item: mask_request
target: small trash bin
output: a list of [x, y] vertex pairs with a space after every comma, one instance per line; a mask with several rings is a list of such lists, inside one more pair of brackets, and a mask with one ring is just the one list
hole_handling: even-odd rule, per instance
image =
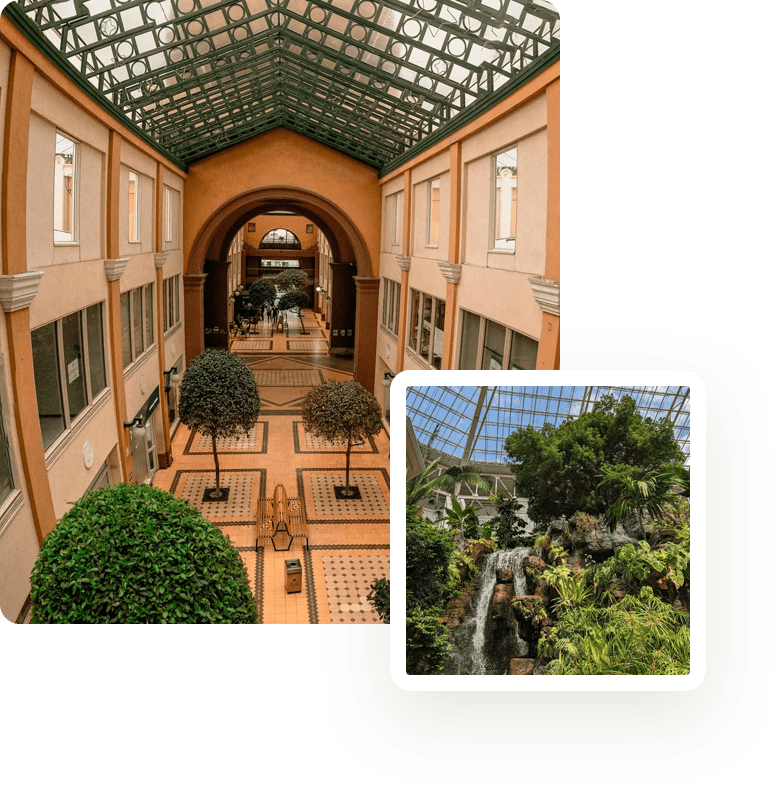
[[302, 587], [301, 586], [302, 571], [300, 559], [291, 559], [289, 560], [285, 560], [286, 570], [286, 576], [285, 587], [287, 593], [300, 592]]

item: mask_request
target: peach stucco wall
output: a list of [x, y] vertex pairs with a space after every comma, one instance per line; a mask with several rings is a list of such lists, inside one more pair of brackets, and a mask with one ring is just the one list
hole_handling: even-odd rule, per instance
[[381, 223], [381, 193], [376, 170], [287, 129], [276, 129], [191, 165], [186, 183], [184, 218], [184, 253], [187, 266], [194, 243], [215, 212], [234, 198], [260, 188], [294, 188], [313, 192], [336, 205], [359, 230], [371, 258], [371, 276], [378, 276]]

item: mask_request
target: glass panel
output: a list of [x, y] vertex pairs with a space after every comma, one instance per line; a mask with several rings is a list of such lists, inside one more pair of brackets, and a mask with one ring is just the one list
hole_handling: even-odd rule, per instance
[[92, 398], [106, 387], [106, 376], [104, 352], [104, 338], [102, 308], [101, 303], [89, 307], [86, 312], [89, 364], [89, 370]]
[[394, 286], [395, 292], [395, 297], [393, 321], [393, 331], [397, 334], [399, 329], [400, 319], [400, 305], [401, 285], [396, 283]]
[[0, 410], [0, 504], [5, 500], [14, 488], [10, 461], [9, 446], [3, 425], [2, 410]]
[[503, 356], [505, 337], [505, 327], [497, 323], [487, 320], [486, 323], [482, 368], [486, 370], [500, 370], [503, 366]]
[[133, 353], [135, 359], [143, 352], [142, 291], [140, 287], [131, 292], [132, 300], [132, 335]]
[[516, 370], [532, 370], [536, 369], [536, 364], [538, 348], [538, 342], [534, 340], [515, 332], [512, 333], [510, 360], [510, 368]]
[[82, 343], [81, 312], [77, 312], [61, 319], [64, 357], [64, 363], [65, 381], [70, 419], [74, 419], [87, 405], [86, 385]]
[[463, 317], [462, 326], [461, 348], [459, 368], [465, 370], [474, 370], [478, 368], [477, 361], [477, 357], [479, 334], [480, 316], [467, 312], [463, 310], [462, 313]]
[[147, 284], [144, 289], [144, 312], [145, 334], [145, 347], [148, 348], [154, 343], [154, 321], [153, 298], [153, 284]]
[[163, 309], [164, 331], [166, 332], [171, 325], [170, 320], [170, 305], [171, 301], [170, 294], [170, 285], [171, 279], [163, 280]]
[[443, 349], [445, 314], [445, 301], [436, 300], [435, 326], [433, 344], [433, 352], [431, 364], [437, 369], [441, 368]]
[[130, 314], [130, 293], [121, 293], [121, 320], [123, 365], [125, 369], [132, 361], [131, 327]]
[[129, 218], [129, 241], [139, 241], [140, 237], [139, 230], [139, 201], [140, 193], [139, 176], [133, 172], [129, 172], [129, 204], [128, 208]]
[[34, 371], [37, 403], [44, 449], [48, 449], [65, 428], [65, 423], [62, 403], [56, 331], [56, 322], [31, 331]]
[[411, 290], [411, 327], [409, 335], [409, 346], [416, 351], [417, 347], [419, 327], [419, 304], [420, 294], [415, 290]]
[[517, 162], [517, 147], [496, 156], [495, 163], [495, 226], [494, 249], [515, 250], [516, 214]]
[[389, 318], [388, 314], [389, 304], [389, 293], [390, 283], [388, 279], [384, 279], [383, 303], [382, 304], [382, 324], [387, 328]]
[[165, 241], [169, 243], [172, 239], [172, 208], [171, 189], [165, 187]]
[[76, 164], [77, 146], [73, 141], [57, 133], [56, 138], [54, 169], [54, 242], [75, 242], [76, 179]]
[[429, 217], [428, 236], [428, 245], [438, 245], [439, 239], [440, 205], [440, 180], [436, 179], [430, 183], [429, 190], [429, 198], [428, 213]]
[[424, 298], [422, 314], [422, 330], [420, 354], [425, 360], [429, 360], [430, 342], [432, 322], [432, 305], [433, 299], [425, 294]]

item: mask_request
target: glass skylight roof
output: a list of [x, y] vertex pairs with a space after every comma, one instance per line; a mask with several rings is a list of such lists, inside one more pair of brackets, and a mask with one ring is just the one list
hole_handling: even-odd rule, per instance
[[407, 388], [407, 412], [419, 443], [426, 447], [435, 433], [432, 448], [456, 459], [455, 463], [504, 463], [508, 460], [503, 449], [505, 438], [521, 427], [530, 425], [539, 430], [546, 422], [556, 426], [567, 419], [576, 417], [591, 410], [595, 401], [608, 394], [618, 400], [627, 395], [633, 398], [641, 415], [657, 420], [666, 417], [672, 422], [675, 436], [686, 457], [686, 465], [690, 464], [690, 401], [689, 388], [684, 386], [654, 387], [550, 386], [544, 387], [453, 387], [430, 386]]
[[559, 47], [559, 16], [549, 2], [516, 2], [509, 0], [99, 0], [17, 0], [27, 19], [36, 26], [42, 47], [53, 46], [79, 74], [136, 126], [175, 159], [187, 164], [277, 126], [292, 128], [373, 166], [381, 168], [479, 101], [512, 84], [515, 78], [557, 58]]

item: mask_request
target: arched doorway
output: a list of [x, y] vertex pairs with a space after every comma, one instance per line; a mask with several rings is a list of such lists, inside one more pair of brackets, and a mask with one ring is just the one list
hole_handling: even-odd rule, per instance
[[[332, 327], [339, 319], [340, 329], [354, 331], [354, 378], [373, 393], [375, 368], [379, 278], [372, 276], [375, 268], [362, 233], [348, 215], [331, 201], [310, 191], [294, 187], [262, 187], [232, 198], [211, 215], [199, 231], [191, 247], [185, 279], [186, 353], [189, 362], [205, 348], [204, 331], [208, 321], [227, 325], [228, 273], [228, 252], [233, 238], [250, 217], [275, 211], [290, 210], [307, 218], [318, 226], [325, 235], [330, 245], [334, 262], [332, 266]], [[207, 305], [207, 315], [205, 319], [205, 301]]]

